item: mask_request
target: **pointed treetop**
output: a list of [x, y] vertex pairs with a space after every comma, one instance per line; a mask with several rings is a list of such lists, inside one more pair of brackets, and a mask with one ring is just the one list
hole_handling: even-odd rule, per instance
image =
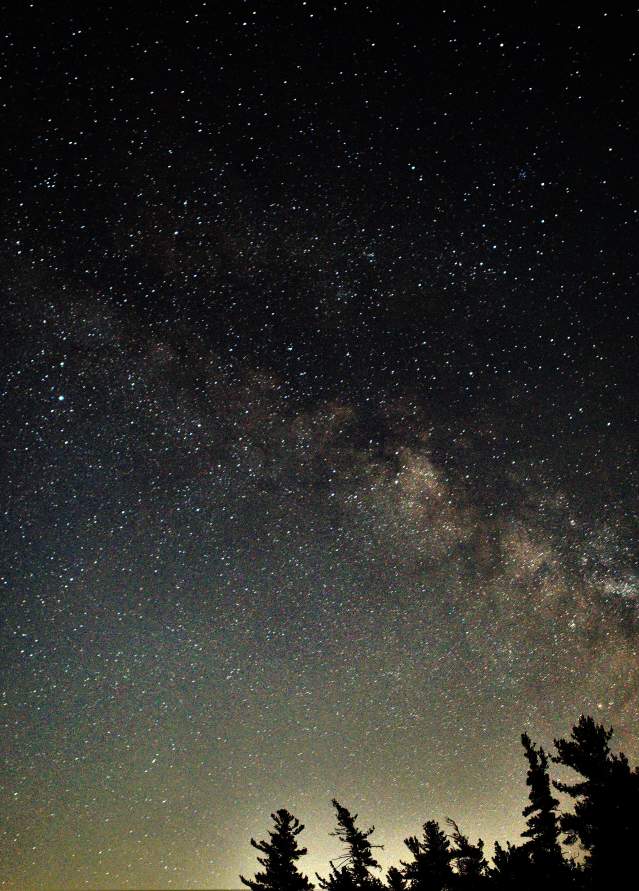
[[345, 846], [346, 852], [331, 862], [331, 872], [328, 878], [324, 879], [318, 876], [321, 888], [331, 891], [341, 891], [348, 888], [381, 887], [379, 879], [370, 873], [370, 869], [381, 869], [380, 865], [371, 852], [374, 847], [381, 848], [381, 845], [374, 845], [368, 840], [374, 831], [374, 826], [364, 832], [356, 827], [357, 814], [353, 815], [334, 798], [332, 803], [337, 813], [337, 827], [331, 835], [339, 839]]
[[311, 891], [314, 887], [307, 877], [298, 871], [296, 861], [307, 853], [307, 849], [298, 847], [297, 838], [304, 828], [300, 821], [285, 809], [280, 809], [271, 815], [275, 827], [269, 831], [269, 841], [256, 841], [252, 837], [251, 845], [266, 856], [258, 857], [258, 861], [264, 869], [256, 874], [252, 880], [240, 876], [241, 882], [253, 891]]

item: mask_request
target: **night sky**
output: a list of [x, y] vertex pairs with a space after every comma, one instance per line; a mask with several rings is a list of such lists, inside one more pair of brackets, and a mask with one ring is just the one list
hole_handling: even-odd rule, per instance
[[517, 840], [526, 793], [521, 731], [547, 747], [585, 712], [615, 727], [615, 741], [632, 759], [639, 757], [639, 600], [637, 464], [638, 10], [604, 3], [591, 13], [556, 4], [293, 2], [24, 3], [1, 23], [2, 178], [0, 441], [2, 449], [0, 886], [8, 888], [233, 888], [256, 867], [248, 837], [264, 838], [273, 809], [287, 807], [306, 824], [304, 871], [311, 875], [339, 853], [330, 798], [335, 797], [375, 828], [385, 866], [403, 857], [402, 840], [428, 819], [454, 818], [471, 837]]

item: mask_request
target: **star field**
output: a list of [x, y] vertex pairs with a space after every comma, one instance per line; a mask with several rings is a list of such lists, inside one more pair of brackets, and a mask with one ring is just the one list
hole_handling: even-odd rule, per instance
[[585, 712], [615, 726], [615, 741], [632, 759], [639, 757], [636, 350], [637, 307], [636, 10], [571, 14], [532, 3], [520, 21], [499, 4], [429, 6], [425, 19], [378, 3], [308, 3], [143, 4], [55, 9], [34, 3], [3, 23], [3, 173], [1, 443], [2, 503], [0, 634], [2, 642], [1, 886], [8, 888], [233, 888], [254, 865], [249, 836], [263, 837], [270, 811], [286, 806], [305, 823], [309, 876], [335, 856], [330, 801], [335, 796], [375, 828], [383, 864], [398, 862], [403, 840], [426, 820], [453, 817], [469, 835], [502, 840], [521, 832], [525, 785], [520, 732], [547, 746]]

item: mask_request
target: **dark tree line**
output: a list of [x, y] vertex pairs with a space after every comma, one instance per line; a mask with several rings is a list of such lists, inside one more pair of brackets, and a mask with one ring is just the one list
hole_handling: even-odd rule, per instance
[[[371, 843], [374, 827], [361, 831], [349, 810], [334, 799], [337, 825], [332, 835], [342, 843], [342, 853], [332, 861], [327, 876], [316, 875], [321, 891], [355, 891], [361, 889], [400, 891], [478, 891], [492, 889], [602, 891], [636, 886], [635, 844], [639, 842], [639, 767], [631, 768], [625, 754], [612, 754], [609, 745], [613, 731], [582, 715], [568, 739], [555, 740], [556, 755], [550, 756], [524, 733], [521, 738], [527, 765], [528, 805], [522, 810], [527, 823], [519, 843], [496, 844], [491, 862], [484, 856], [484, 841], [471, 842], [450, 818], [446, 831], [434, 819], [424, 822], [421, 836], [410, 836], [404, 841], [409, 855], [399, 865], [390, 867], [384, 880], [373, 850], [382, 846]], [[257, 858], [263, 868], [253, 879], [239, 878], [252, 891], [311, 891], [315, 885], [297, 868], [297, 862], [308, 850], [298, 846], [297, 837], [305, 827], [284, 808], [271, 816], [274, 822], [268, 841], [250, 843], [265, 856]], [[549, 761], [575, 771], [577, 781], [570, 783], [550, 780]], [[565, 794], [573, 805], [572, 810], [562, 813], [553, 789]]]

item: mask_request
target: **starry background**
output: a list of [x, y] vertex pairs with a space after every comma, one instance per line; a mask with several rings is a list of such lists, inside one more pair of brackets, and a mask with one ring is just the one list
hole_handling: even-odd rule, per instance
[[256, 867], [249, 836], [264, 837], [272, 810], [285, 805], [305, 822], [309, 874], [335, 856], [330, 798], [336, 796], [376, 830], [384, 864], [398, 861], [404, 839], [427, 819], [453, 816], [470, 836], [517, 839], [526, 791], [518, 736], [524, 729], [546, 747], [585, 711], [615, 726], [618, 745], [638, 757], [637, 407], [637, 9], [562, 12], [546, 4], [482, 4], [413, 4], [293, 2], [26, 4], [3, 17], [2, 61], [2, 516], [1, 555], [2, 887], [232, 888]]

